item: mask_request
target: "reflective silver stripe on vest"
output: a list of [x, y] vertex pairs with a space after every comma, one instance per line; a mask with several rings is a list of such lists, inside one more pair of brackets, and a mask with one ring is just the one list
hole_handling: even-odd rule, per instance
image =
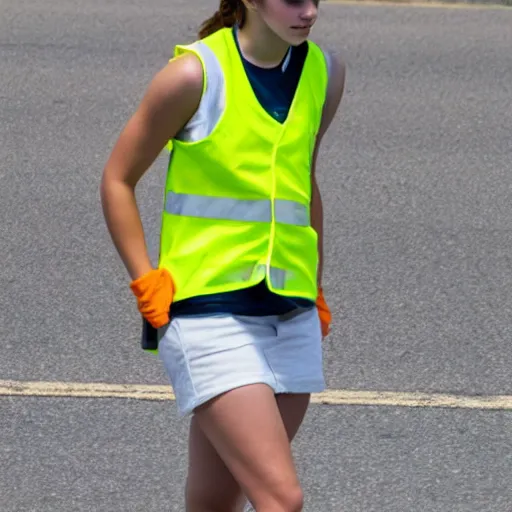
[[285, 270], [273, 267], [270, 267], [270, 279], [272, 286], [276, 289], [284, 289], [285, 287], [286, 276], [287, 272]]
[[[270, 269], [269, 275], [272, 286], [276, 289], [284, 289], [287, 275], [287, 271], [276, 267], [271, 266]], [[255, 267], [255, 274], [262, 279], [265, 275], [266, 271], [266, 265], [262, 264]]]
[[270, 222], [271, 216], [270, 202], [266, 200], [244, 200], [187, 194], [177, 194], [172, 192], [167, 195], [166, 202], [166, 212], [175, 215], [215, 219]]
[[[238, 270], [232, 273], [227, 276], [228, 281], [232, 282], [247, 281], [260, 281], [266, 278], [267, 265], [263, 264], [259, 264], [242, 270]], [[272, 286], [276, 289], [284, 289], [287, 277], [289, 276], [289, 272], [280, 268], [270, 266], [269, 275]]]
[[[271, 222], [272, 217], [270, 200], [245, 200], [188, 194], [180, 194], [169, 192], [166, 198], [165, 211], [170, 214], [184, 216], [215, 219], [260, 222]], [[276, 222], [293, 225], [304, 226], [310, 226], [310, 220], [308, 208], [302, 204], [292, 201], [279, 199], [274, 202]]]
[[308, 210], [304, 205], [288, 200], [282, 200], [280, 199], [275, 201], [275, 214], [277, 222], [285, 224], [289, 224], [303, 226], [310, 226], [310, 219]]

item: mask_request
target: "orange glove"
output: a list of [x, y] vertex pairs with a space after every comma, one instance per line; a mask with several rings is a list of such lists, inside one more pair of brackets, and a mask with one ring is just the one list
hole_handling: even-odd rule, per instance
[[131, 282], [130, 287], [137, 299], [138, 309], [145, 319], [155, 328], [159, 328], [165, 325], [169, 322], [169, 312], [174, 294], [174, 285], [170, 273], [165, 269], [154, 269], [137, 279]]
[[332, 320], [332, 316], [329, 308], [325, 300], [322, 288], [320, 286], [318, 289], [318, 296], [316, 302], [317, 307], [320, 320], [321, 324], [322, 336], [325, 337], [329, 334], [330, 330], [330, 325]]

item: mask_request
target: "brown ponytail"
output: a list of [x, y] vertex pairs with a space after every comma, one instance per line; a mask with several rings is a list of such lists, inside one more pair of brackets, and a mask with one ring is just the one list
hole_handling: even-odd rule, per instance
[[219, 8], [212, 17], [205, 21], [200, 27], [199, 36], [200, 39], [204, 38], [212, 34], [225, 27], [231, 27], [238, 23], [242, 27], [245, 22], [246, 14], [246, 8], [244, 4], [241, 0], [220, 0]]

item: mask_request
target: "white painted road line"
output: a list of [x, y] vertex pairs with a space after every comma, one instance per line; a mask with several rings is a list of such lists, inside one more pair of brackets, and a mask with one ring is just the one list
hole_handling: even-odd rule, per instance
[[[483, 409], [496, 410], [512, 410], [512, 395], [476, 396], [433, 393], [376, 391], [338, 390], [334, 389], [312, 395], [312, 403], [328, 405], [388, 406], [397, 407]], [[0, 396], [19, 397], [58, 397], [81, 398], [117, 398], [160, 401], [174, 400], [175, 397], [170, 386], [162, 385], [115, 384], [97, 383], [20, 381], [0, 380]]]

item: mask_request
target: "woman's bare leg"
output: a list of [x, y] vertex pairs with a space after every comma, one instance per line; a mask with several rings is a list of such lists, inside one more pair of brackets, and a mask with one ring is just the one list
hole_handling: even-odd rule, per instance
[[[222, 460], [229, 472], [253, 505], [257, 512], [297, 512], [302, 510], [303, 502], [302, 490], [297, 476], [291, 451], [289, 436], [293, 437], [298, 429], [307, 407], [308, 395], [282, 395], [276, 398], [272, 389], [262, 383], [238, 388], [220, 396], [196, 410], [195, 417], [202, 431]], [[279, 405], [288, 421], [283, 420]]]
[[[245, 498], [240, 486], [201, 429], [196, 416], [192, 420], [190, 430], [189, 469], [186, 497], [187, 505], [186, 512], [237, 512], [242, 510], [245, 503]], [[275, 397], [279, 411], [289, 442], [291, 442], [301, 425], [309, 404], [310, 394], [282, 394]]]
[[199, 426], [196, 416], [191, 419], [189, 442], [189, 464], [186, 488], [186, 512], [241, 512], [245, 503], [245, 498], [239, 485]]

